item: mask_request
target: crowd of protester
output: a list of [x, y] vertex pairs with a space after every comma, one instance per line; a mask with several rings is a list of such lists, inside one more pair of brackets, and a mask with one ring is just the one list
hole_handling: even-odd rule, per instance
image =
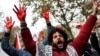
[[[41, 31], [39, 35], [40, 36], [38, 37], [43, 37], [38, 39], [40, 40], [36, 41], [34, 41], [31, 33], [29, 27], [28, 29], [27, 24], [25, 20], [26, 20], [26, 9], [24, 5], [22, 4], [18, 5], [20, 6], [18, 8], [15, 4], [13, 10], [15, 13], [20, 23], [21, 31], [21, 36], [23, 43], [25, 47], [20, 49], [16, 49], [14, 46], [9, 43], [9, 41], [11, 30], [13, 26], [15, 21], [13, 21], [12, 17], [7, 16], [5, 20], [4, 21], [6, 26], [4, 27], [6, 27], [6, 31], [1, 41], [1, 46], [4, 52], [8, 54], [10, 56], [100, 56], [100, 48], [98, 39], [99, 37], [97, 36], [95, 31], [93, 31], [96, 23], [97, 21], [97, 17], [98, 7], [100, 7], [100, 2], [97, 2], [92, 0], [93, 7], [93, 11], [89, 16], [86, 21], [82, 26], [80, 30], [78, 35], [72, 40], [71, 41], [67, 39], [69, 38], [65, 31], [63, 30], [63, 26], [59, 25], [60, 26], [55, 26], [55, 27], [51, 25], [50, 19], [49, 17], [49, 13], [48, 9], [45, 9], [45, 11], [43, 11], [42, 15], [44, 18], [46, 22], [47, 28], [47, 32], [45, 33]], [[90, 39], [90, 43], [89, 41]]]

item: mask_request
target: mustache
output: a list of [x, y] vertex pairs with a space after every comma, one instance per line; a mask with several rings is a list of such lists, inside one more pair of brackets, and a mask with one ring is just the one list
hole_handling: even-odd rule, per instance
[[60, 44], [64, 42], [60, 40], [58, 40], [57, 44]]

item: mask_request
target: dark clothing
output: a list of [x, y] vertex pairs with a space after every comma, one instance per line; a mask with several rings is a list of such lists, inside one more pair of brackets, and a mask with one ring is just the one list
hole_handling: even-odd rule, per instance
[[82, 52], [82, 56], [98, 56], [98, 54], [96, 50], [94, 49], [93, 48], [89, 43], [87, 43], [84, 48]]
[[5, 33], [5, 34], [1, 42], [1, 46], [4, 51], [10, 56], [32, 56], [29, 52], [23, 49], [18, 50], [14, 47], [10, 45], [9, 41], [9, 37], [10, 33]]
[[96, 51], [98, 52], [99, 56], [100, 56], [100, 49], [98, 40], [96, 34], [96, 32], [93, 32], [92, 34], [91, 32], [91, 36], [90, 40], [91, 44]]
[[47, 23], [47, 30], [45, 39], [41, 42], [45, 45], [49, 44], [48, 43], [48, 33], [53, 29], [53, 25], [52, 27], [51, 23]]

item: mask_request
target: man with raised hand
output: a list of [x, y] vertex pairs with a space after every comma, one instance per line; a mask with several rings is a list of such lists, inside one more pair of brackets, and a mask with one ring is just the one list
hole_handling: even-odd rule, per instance
[[6, 31], [2, 40], [1, 41], [1, 46], [4, 51], [10, 56], [32, 56], [29, 52], [23, 49], [17, 49], [9, 43], [9, 41], [11, 30], [14, 24], [14, 22], [12, 22], [12, 17], [6, 17], [6, 19], [4, 20], [6, 27]]
[[97, 10], [100, 4], [99, 2], [96, 2], [92, 0], [93, 6], [93, 11], [89, 17], [88, 16], [87, 20], [83, 26], [79, 33], [72, 42], [69, 43], [68, 41], [68, 37], [66, 33], [61, 29], [57, 28], [55, 28], [52, 30], [51, 31], [48, 35], [48, 45], [46, 45], [46, 46], [41, 43], [36, 43], [32, 38], [32, 36], [28, 27], [27, 26], [25, 19], [26, 14], [26, 10], [24, 6], [22, 4], [22, 6], [20, 5], [18, 9], [15, 5], [16, 11], [14, 8], [14, 11], [16, 14], [21, 24], [21, 29], [22, 27], [21, 31], [22, 39], [24, 43], [26, 50], [27, 50], [34, 56], [80, 56], [80, 53], [81, 51], [84, 47], [88, 41], [89, 37], [90, 37], [91, 31], [96, 22], [97, 18], [97, 16], [96, 18], [97, 12], [99, 10]]

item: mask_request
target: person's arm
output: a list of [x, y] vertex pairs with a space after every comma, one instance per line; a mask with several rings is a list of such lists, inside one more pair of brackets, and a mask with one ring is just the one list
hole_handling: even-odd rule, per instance
[[10, 34], [11, 29], [14, 24], [14, 21], [12, 24], [12, 18], [10, 17], [6, 17], [6, 21], [5, 19], [4, 21], [6, 25], [6, 31], [3, 38], [1, 42], [1, 46], [4, 51], [9, 55], [11, 56], [18, 55], [18, 52], [16, 48], [12, 46], [9, 42]]
[[36, 42], [34, 41], [33, 40], [29, 29], [27, 28], [23, 29], [22, 28], [21, 33], [22, 39], [26, 49], [27, 50], [34, 56], [35, 56], [36, 52]]
[[4, 51], [9, 55], [11, 56], [18, 55], [18, 50], [9, 43], [9, 37], [10, 33], [5, 33], [3, 38], [1, 42], [1, 46]]
[[34, 56], [35, 56], [36, 52], [36, 45], [35, 41], [33, 41], [31, 33], [27, 26], [27, 24], [25, 20], [26, 14], [26, 7], [25, 9], [24, 5], [20, 4], [18, 9], [16, 5], [15, 4], [15, 9], [12, 10], [16, 13], [16, 14], [20, 22], [21, 29], [21, 33], [22, 39], [26, 49], [27, 50]]
[[71, 44], [72, 44], [78, 53], [80, 53], [82, 49], [88, 41], [89, 37], [90, 37], [91, 31], [97, 19], [95, 16], [91, 15], [87, 20], [87, 21], [83, 26], [83, 27], [80, 31], [77, 37], [75, 37], [75, 38]]
[[73, 40], [72, 45], [73, 47], [74, 45], [74, 47], [79, 55], [80, 55], [80, 53], [83, 48], [86, 44], [87, 43], [91, 33], [92, 29], [94, 26], [96, 22], [97, 18], [96, 17], [98, 5], [98, 3], [93, 1], [93, 12], [89, 17], [88, 19], [87, 17], [87, 20], [81, 29], [77, 37]]
[[90, 40], [91, 44], [93, 47], [98, 53], [100, 56], [100, 49], [98, 41], [96, 34], [96, 32], [92, 32], [91, 35]]
[[50, 32], [53, 27], [51, 24], [49, 17], [49, 9], [45, 8], [42, 10], [42, 16], [45, 20], [46, 21], [47, 29], [46, 35], [43, 41], [41, 42], [45, 45], [49, 44], [48, 43], [48, 37], [47, 39], [48, 35], [49, 31]]
[[43, 44], [46, 45], [48, 44], [48, 33], [52, 30], [53, 26], [52, 27], [51, 23], [47, 23], [47, 30], [46, 35], [43, 41]]

